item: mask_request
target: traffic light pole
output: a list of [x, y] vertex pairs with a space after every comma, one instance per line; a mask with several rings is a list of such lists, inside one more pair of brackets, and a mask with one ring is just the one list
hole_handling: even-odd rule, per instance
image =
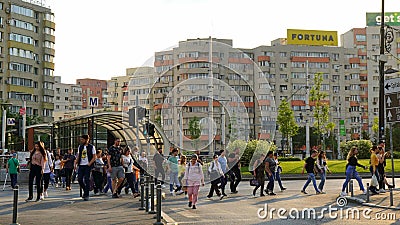
[[25, 153], [26, 149], [26, 145], [25, 141], [26, 135], [26, 112], [27, 114], [26, 109], [26, 101], [24, 97], [23, 102], [23, 107], [25, 111], [23, 115], [22, 114], [23, 119], [22, 130], [23, 146], [23, 150]]
[[2, 105], [3, 112], [2, 113], [2, 134], [1, 145], [1, 149], [4, 150], [5, 148], [6, 128], [6, 107]]

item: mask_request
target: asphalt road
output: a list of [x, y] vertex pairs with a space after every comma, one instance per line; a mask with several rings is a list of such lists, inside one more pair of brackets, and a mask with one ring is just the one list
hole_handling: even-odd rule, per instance
[[[341, 189], [344, 179], [328, 179], [325, 186], [326, 195], [316, 195], [311, 183], [307, 189], [308, 195], [303, 195], [300, 191], [305, 182], [301, 180], [284, 181], [284, 185], [288, 188], [285, 192], [276, 191], [277, 196], [252, 197], [252, 187], [249, 186], [247, 181], [240, 184], [238, 194], [231, 194], [227, 191], [228, 197], [221, 201], [216, 197], [212, 200], [208, 200], [205, 196], [207, 195], [209, 187], [202, 187], [198, 204], [196, 210], [190, 209], [187, 205], [187, 200], [182, 195], [178, 196], [168, 196], [163, 206], [163, 211], [172, 219], [168, 222], [175, 222], [179, 224], [287, 224], [327, 224], [342, 224], [346, 223], [359, 224], [371, 223], [376, 224], [400, 224], [400, 212], [397, 210], [389, 210], [374, 208], [369, 208], [350, 203], [346, 206], [342, 208], [337, 205], [336, 200]], [[298, 210], [300, 219], [280, 219], [277, 212], [279, 208], [287, 212], [281, 215], [289, 217], [289, 212], [295, 217]], [[301, 213], [304, 208], [315, 208], [317, 219], [309, 217], [307, 211], [303, 218]], [[357, 184], [355, 184], [355, 195], [361, 194]], [[358, 211], [361, 219], [352, 219], [353, 211], [356, 218]], [[269, 213], [274, 208], [273, 213], [264, 214], [265, 210], [260, 210], [267, 207]], [[400, 206], [400, 199], [395, 199], [395, 206]], [[400, 179], [397, 179], [397, 186], [400, 185]], [[275, 191], [279, 188], [275, 183]], [[365, 210], [366, 217], [363, 216], [363, 210]], [[329, 213], [329, 208], [331, 208], [331, 216]], [[318, 218], [323, 214], [324, 218]], [[374, 196], [374, 198], [379, 198], [379, 196]], [[336, 212], [334, 208], [338, 208]], [[345, 217], [349, 214], [349, 218]]]

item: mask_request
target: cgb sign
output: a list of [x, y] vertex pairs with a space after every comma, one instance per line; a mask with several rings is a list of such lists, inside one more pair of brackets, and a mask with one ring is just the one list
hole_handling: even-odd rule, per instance
[[333, 31], [311, 30], [302, 30], [288, 29], [287, 32], [287, 44], [298, 45], [303, 45], [324, 46], [338, 46], [338, 38], [337, 31]]
[[[400, 26], [400, 12], [386, 12], [384, 17], [384, 21], [385, 25], [396, 26]], [[382, 19], [381, 17], [381, 13], [366, 13], [366, 25], [369, 26], [380, 26], [381, 24]]]

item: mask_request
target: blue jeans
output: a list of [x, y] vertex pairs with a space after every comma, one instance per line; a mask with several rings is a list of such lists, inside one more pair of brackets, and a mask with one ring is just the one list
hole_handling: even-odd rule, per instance
[[314, 190], [315, 188], [316, 192], [320, 192], [320, 191], [317, 186], [316, 183], [316, 181], [314, 173], [308, 173], [308, 178], [302, 190], [305, 191], [311, 181], [313, 182]]
[[80, 165], [78, 169], [78, 181], [81, 188], [83, 189], [84, 193], [83, 192], [83, 197], [89, 197], [90, 185], [90, 175], [91, 169], [89, 166], [85, 165]]
[[180, 186], [180, 185], [178, 177], [178, 172], [171, 172], [170, 175], [170, 192], [173, 192], [174, 191], [173, 187], [175, 183], [176, 186], [178, 190]]
[[275, 177], [275, 180], [277, 180], [281, 190], [284, 188], [282, 184], [281, 178], [280, 175], [280, 171], [279, 173], [278, 171], [274, 173]]
[[323, 190], [326, 179], [326, 171], [323, 169], [322, 169], [320, 174], [321, 180], [318, 186], [318, 188], [321, 192]]
[[267, 173], [267, 177], [269, 181], [267, 185], [267, 190], [270, 190], [268, 191], [273, 192], [274, 188], [274, 175], [273, 172], [271, 176], [270, 177]]
[[361, 191], [364, 191], [365, 189], [363, 185], [362, 180], [357, 171], [356, 170], [356, 166], [348, 166], [346, 170], [346, 179], [342, 187], [342, 192], [344, 192], [350, 180], [354, 178], [357, 180]]
[[111, 192], [112, 193], [113, 193], [112, 186], [112, 181], [111, 176], [107, 176], [107, 183], [103, 191], [103, 193], [107, 193], [109, 189]]
[[11, 183], [11, 187], [14, 188], [15, 188], [15, 187], [17, 184], [17, 178], [18, 174], [10, 174]]

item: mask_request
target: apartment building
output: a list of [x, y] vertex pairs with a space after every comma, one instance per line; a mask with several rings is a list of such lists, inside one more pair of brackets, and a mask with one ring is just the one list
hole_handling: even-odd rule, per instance
[[[341, 39], [342, 41], [342, 45], [346, 48], [353, 48], [357, 49], [357, 55], [360, 60], [360, 78], [362, 78], [360, 85], [363, 87], [364, 91], [359, 97], [361, 107], [364, 107], [360, 111], [364, 110], [362, 124], [363, 130], [367, 131], [371, 134], [373, 133], [372, 128], [374, 118], [378, 118], [379, 114], [379, 70], [380, 48], [380, 29], [379, 24], [367, 22], [367, 27], [361, 28], [354, 28], [343, 34]], [[390, 25], [398, 25], [392, 27], [398, 30], [393, 30], [394, 37], [393, 42], [389, 43], [391, 48], [388, 53], [385, 48], [385, 54], [387, 57], [387, 61], [385, 64], [385, 71], [391, 68], [398, 69], [400, 68], [400, 32], [397, 31], [400, 29], [400, 22], [398, 22]], [[391, 74], [386, 74], [385, 79], [395, 78], [399, 76], [398, 72]], [[367, 13], [367, 17], [371, 16], [375, 13]]]
[[55, 96], [54, 97], [54, 106], [55, 104], [54, 113], [54, 120], [56, 121], [62, 119], [66, 119], [72, 117], [77, 116], [76, 110], [77, 111], [82, 109], [82, 89], [80, 85], [75, 84], [71, 84], [61, 83], [61, 76], [55, 76], [54, 79], [55, 80], [54, 87]]
[[2, 101], [12, 103], [11, 112], [18, 113], [23, 106], [23, 100], [26, 100], [26, 111], [27, 115], [40, 117], [44, 123], [52, 121], [54, 106], [53, 100], [54, 96], [54, 92], [53, 88], [54, 82], [54, 66], [53, 59], [55, 55], [54, 45], [55, 41], [54, 31], [55, 31], [54, 15], [49, 8], [41, 4], [41, 2], [29, 3], [32, 1], [12, 0], [2, 1], [0, 3], [0, 97]]
[[[361, 130], [360, 122], [362, 119], [367, 123], [368, 104], [363, 104], [361, 97], [366, 97], [367, 89], [363, 82], [367, 80], [360, 72], [360, 59], [358, 55], [358, 49], [333, 46], [322, 46], [287, 44], [287, 38], [283, 38], [272, 41], [271, 46], [261, 46], [251, 49], [236, 49], [232, 47], [232, 39], [191, 39], [179, 42], [179, 46], [167, 51], [156, 52], [154, 66], [157, 78], [152, 88], [155, 116], [161, 116], [163, 130], [172, 143], [185, 149], [193, 149], [193, 143], [190, 139], [189, 123], [195, 117], [199, 118], [203, 126], [198, 146], [202, 149], [209, 149], [210, 133], [214, 141], [212, 149], [223, 148], [231, 140], [241, 138], [245, 140], [255, 138], [280, 141], [280, 134], [275, 135], [275, 120], [277, 113], [277, 108], [283, 98], [288, 99], [295, 113], [296, 119], [300, 126], [304, 126], [307, 119], [312, 126], [314, 121], [312, 115], [314, 103], [310, 102], [311, 111], [306, 112], [306, 89], [313, 85], [313, 78], [316, 73], [323, 73], [322, 91], [329, 93], [326, 101], [330, 106], [331, 121], [338, 124], [341, 119], [345, 120], [347, 135], [344, 139], [358, 138]], [[208, 122], [207, 117], [213, 118], [213, 123]], [[213, 101], [209, 101], [208, 96], [212, 96]], [[212, 50], [212, 59], [208, 55]], [[338, 126], [334, 132], [338, 132]], [[362, 106], [365, 112], [361, 111]]]
[[86, 78], [82, 79], [78, 79], [76, 80], [76, 84], [81, 86], [82, 90], [82, 109], [90, 109], [89, 103], [89, 99], [90, 97], [99, 99], [98, 100], [98, 107], [96, 108], [103, 108], [103, 106], [107, 106], [108, 105], [107, 100], [107, 81], [105, 80], [93, 79]]

